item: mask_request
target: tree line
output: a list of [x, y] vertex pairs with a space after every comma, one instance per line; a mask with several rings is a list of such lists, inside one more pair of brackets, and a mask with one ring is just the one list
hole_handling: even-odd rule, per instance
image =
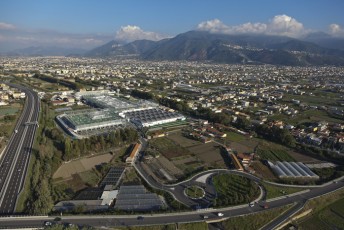
[[80, 84], [76, 82], [71, 82], [66, 80], [60, 79], [59, 79], [45, 75], [36, 73], [33, 77], [47, 82], [52, 83], [60, 84], [74, 90], [77, 90], [82, 88], [84, 87]]
[[122, 129], [114, 130], [104, 135], [92, 136], [88, 138], [77, 140], [72, 140], [69, 138], [65, 138], [62, 145], [63, 149], [63, 160], [67, 161], [82, 156], [88, 155], [93, 152], [101, 152], [106, 150], [110, 148], [117, 147], [134, 142], [138, 140], [138, 134], [136, 130], [132, 128], [124, 128]]

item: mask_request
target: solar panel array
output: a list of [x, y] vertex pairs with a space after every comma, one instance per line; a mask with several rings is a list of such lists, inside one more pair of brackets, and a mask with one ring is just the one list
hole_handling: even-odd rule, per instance
[[123, 175], [125, 168], [123, 167], [111, 167], [109, 171], [105, 177], [100, 184], [99, 187], [105, 187], [107, 185], [113, 185], [115, 187], [117, 186], [119, 182]]
[[183, 117], [179, 114], [170, 112], [155, 108], [151, 109], [143, 110], [129, 112], [125, 113], [125, 117], [130, 118], [140, 119], [143, 122], [148, 122], [152, 121], [163, 120], [172, 118], [176, 118]]
[[87, 189], [82, 191], [76, 196], [74, 200], [97, 200], [101, 198], [103, 191], [102, 189], [98, 188], [87, 188]]
[[115, 205], [115, 209], [126, 210], [138, 210], [142, 211], [155, 210], [159, 209], [163, 206], [163, 202], [161, 200], [157, 195], [153, 193], [149, 193], [145, 188], [145, 187], [141, 185], [138, 185], [134, 186], [121, 186], [118, 194], [117, 197]]

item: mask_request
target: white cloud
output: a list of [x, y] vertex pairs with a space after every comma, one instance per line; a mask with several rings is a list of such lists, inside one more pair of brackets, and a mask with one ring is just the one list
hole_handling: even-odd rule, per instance
[[330, 24], [329, 27], [329, 31], [332, 35], [337, 36], [344, 36], [344, 28], [337, 24]]
[[67, 48], [75, 48], [90, 49], [103, 44], [110, 41], [113, 37], [112, 35], [94, 34], [79, 34], [63, 33], [58, 31], [48, 30], [32, 30], [16, 29], [14, 30], [2, 30], [0, 34], [0, 40], [2, 43], [0, 47], [0, 51], [10, 51], [16, 49], [24, 48], [32, 46], [55, 46]]
[[212, 33], [236, 34], [245, 33], [267, 34], [276, 35], [282, 35], [294, 37], [298, 37], [304, 34], [305, 30], [303, 24], [299, 22], [295, 19], [289, 16], [285, 15], [275, 15], [268, 23], [264, 23], [258, 22], [254, 23], [250, 22], [238, 25], [232, 26], [227, 25], [222, 22], [218, 19], [211, 20], [200, 23], [197, 27], [198, 30], [208, 31]]
[[201, 22], [197, 27], [199, 30], [208, 31], [212, 33], [229, 33], [231, 32], [231, 28], [223, 23], [223, 22], [218, 19], [212, 19], [214, 20], [204, 21], [206, 22]]
[[14, 25], [2, 22], [0, 22], [0, 30], [14, 30], [16, 27]]
[[120, 30], [116, 32], [115, 38], [119, 40], [130, 41], [140, 40], [144, 39], [148, 40], [157, 41], [166, 38], [166, 36], [153, 32], [145, 31], [140, 28], [140, 27], [133, 25], [129, 25], [125, 26], [122, 26]]
[[288, 36], [295, 37], [302, 35], [304, 33], [304, 29], [303, 24], [299, 22], [295, 19], [289, 16], [285, 15], [276, 15], [267, 26], [268, 30], [267, 32], [273, 34], [284, 35]]
[[233, 31], [237, 33], [264, 33], [267, 29], [267, 25], [263, 23], [249, 23], [251, 22], [243, 24], [242, 25], [236, 26], [233, 27]]

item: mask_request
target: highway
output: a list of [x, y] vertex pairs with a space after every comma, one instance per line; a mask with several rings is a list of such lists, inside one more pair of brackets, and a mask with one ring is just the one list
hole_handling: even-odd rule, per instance
[[[143, 218], [137, 219], [138, 215], [95, 215], [73, 216], [62, 216], [61, 223], [71, 223], [79, 225], [93, 226], [99, 228], [106, 227], [144, 225], [162, 224], [160, 225], [179, 223], [186, 223], [204, 221], [202, 217], [203, 213], [209, 217], [206, 221], [212, 222], [231, 217], [259, 212], [273, 208], [283, 206], [289, 204], [293, 204], [302, 203], [309, 199], [331, 192], [344, 187], [344, 180], [342, 180], [337, 183], [330, 184], [326, 186], [313, 189], [305, 193], [293, 196], [285, 196], [280, 199], [268, 202], [269, 208], [265, 209], [258, 204], [253, 207], [247, 205], [236, 207], [217, 209], [212, 209], [189, 212], [141, 215]], [[55, 217], [51, 216], [52, 217], [36, 217], [18, 218], [12, 217], [4, 218], [0, 218], [0, 227], [6, 229], [24, 227], [39, 227], [43, 226], [45, 221], [49, 221], [53, 222]], [[222, 217], [218, 217], [216, 212], [221, 212], [225, 215]], [[272, 229], [274, 227], [272, 223], [272, 228], [265, 227], [264, 229]]]
[[29, 89], [19, 85], [10, 84], [11, 87], [17, 88], [26, 93], [26, 98], [22, 113], [18, 120], [13, 133], [9, 140], [0, 162], [0, 215], [14, 214], [18, 195], [22, 189], [30, 157], [32, 147], [37, 126], [37, 124], [40, 108], [40, 102], [37, 94]]
[[[264, 193], [259, 199], [256, 204], [252, 207], [246, 204], [240, 206], [217, 209], [207, 208], [216, 194], [211, 184], [210, 177], [217, 173], [231, 173], [243, 175], [258, 183], [260, 179], [251, 175], [231, 170], [226, 170], [222, 169], [203, 172], [187, 180], [177, 184], [171, 185], [162, 185], [145, 172], [140, 161], [136, 161], [134, 167], [146, 181], [153, 187], [167, 191], [173, 195], [176, 199], [185, 204], [199, 210], [195, 211], [174, 213], [155, 214], [139, 215], [143, 218], [138, 218], [138, 215], [92, 215], [70, 216], [62, 216], [62, 221], [54, 221], [55, 216], [31, 217], [10, 217], [14, 213], [17, 197], [22, 187], [25, 176], [36, 129], [36, 125], [27, 125], [26, 122], [36, 122], [39, 114], [39, 99], [37, 94], [25, 88], [21, 88], [27, 95], [27, 97], [22, 114], [18, 121], [16, 128], [18, 132], [14, 132], [9, 141], [8, 145], [0, 162], [0, 187], [1, 191], [0, 202], [0, 213], [3, 217], [0, 220], [0, 228], [7, 229], [13, 228], [30, 227], [35, 228], [43, 226], [46, 221], [64, 223], [71, 223], [85, 226], [93, 226], [99, 228], [121, 226], [129, 226], [142, 225], [187, 223], [203, 221], [211, 222], [218, 221], [231, 217], [260, 212], [273, 208], [280, 207], [290, 204], [296, 204], [293, 208], [282, 215], [264, 227], [264, 229], [272, 229], [285, 220], [296, 211], [308, 200], [336, 190], [344, 187], [344, 179], [339, 180], [337, 183], [329, 183], [323, 186], [315, 187], [306, 192], [294, 195], [283, 196], [278, 199], [269, 201], [264, 201]], [[184, 195], [184, 188], [192, 184], [196, 184], [203, 187], [206, 192], [205, 198], [199, 200], [191, 199]], [[147, 143], [141, 138], [142, 147], [141, 151], [145, 149]], [[221, 217], [216, 216], [218, 212], [222, 212], [225, 216]], [[209, 219], [203, 220], [203, 215], [207, 215]], [[264, 203], [268, 203], [268, 209], [264, 208]]]

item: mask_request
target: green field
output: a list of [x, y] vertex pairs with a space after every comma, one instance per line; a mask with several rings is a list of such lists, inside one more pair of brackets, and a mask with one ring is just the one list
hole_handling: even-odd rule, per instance
[[6, 107], [4, 108], [0, 108], [0, 116], [8, 115], [12, 115], [18, 112], [19, 110], [19, 108], [10, 107]]
[[286, 94], [283, 99], [285, 101], [290, 101], [293, 99], [302, 101], [300, 102], [302, 103], [306, 103], [310, 105], [320, 105], [337, 106], [336, 101], [340, 99], [339, 94], [335, 95], [326, 93], [327, 92], [319, 92], [318, 90], [317, 96], [303, 95], [294, 95]]
[[240, 142], [246, 139], [244, 135], [243, 137], [243, 135], [228, 131], [226, 132], [224, 132], [228, 135], [224, 138], [227, 140], [235, 142]]
[[259, 155], [261, 159], [263, 159], [271, 161], [295, 161], [285, 150], [277, 148], [265, 146], [260, 144], [256, 150], [257, 154]]
[[88, 170], [90, 171], [86, 171], [79, 173], [79, 175], [84, 183], [92, 187], [96, 186], [100, 180], [100, 178], [98, 174], [93, 170]]
[[191, 152], [187, 149], [179, 145], [177, 145], [171, 140], [165, 137], [161, 138], [158, 138], [150, 140], [149, 143], [150, 148], [152, 148], [157, 150], [162, 154], [169, 159], [173, 158], [174, 157], [179, 157], [179, 156], [191, 154]]

